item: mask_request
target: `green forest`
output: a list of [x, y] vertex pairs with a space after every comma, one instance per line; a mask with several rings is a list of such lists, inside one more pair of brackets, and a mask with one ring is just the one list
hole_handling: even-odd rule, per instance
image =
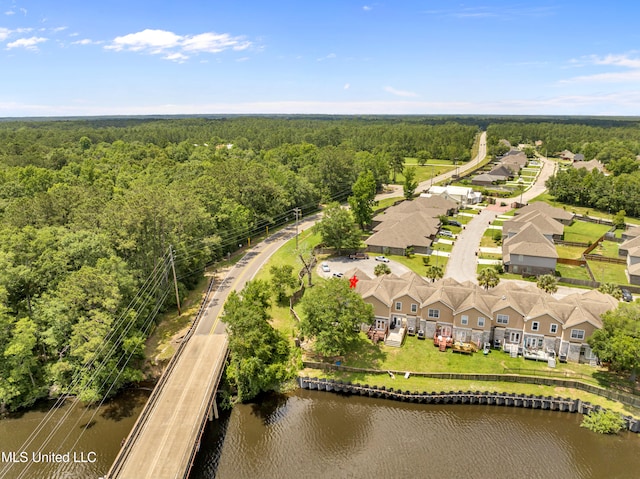
[[135, 118], [0, 121], [0, 410], [13, 410], [33, 404], [39, 398], [71, 393], [90, 403], [115, 392], [124, 385], [140, 380], [144, 346], [159, 310], [173, 307], [171, 260], [173, 256], [182, 295], [195, 286], [206, 266], [234, 251], [252, 235], [293, 218], [292, 208], [301, 208], [304, 214], [316, 210], [320, 202], [346, 198], [360, 173], [372, 171], [378, 187], [387, 182], [393, 169], [401, 171], [404, 158], [420, 154], [433, 158], [468, 160], [479, 127], [435, 118], [232, 117], [228, 118]]
[[628, 214], [640, 214], [640, 180], [636, 158], [640, 151], [640, 129], [637, 121], [626, 119], [543, 119], [500, 117], [430, 117], [233, 116], [204, 118], [104, 118], [0, 120], [0, 412], [29, 406], [41, 398], [73, 393], [88, 403], [113, 394], [122, 386], [140, 380], [145, 342], [154, 327], [158, 312], [174, 306], [171, 264], [173, 258], [182, 296], [197, 285], [205, 267], [236, 251], [249, 237], [292, 220], [294, 207], [310, 214], [322, 203], [347, 200], [358, 177], [374, 179], [378, 190], [403, 168], [406, 158], [469, 161], [477, 134], [486, 127], [491, 154], [500, 154], [503, 137], [513, 144], [543, 140], [538, 149], [549, 153], [566, 149], [601, 159], [617, 174], [601, 178], [594, 174], [566, 179], [560, 173], [550, 181], [551, 192], [563, 201], [593, 204], [600, 208], [626, 209]]
[[505, 153], [506, 147], [498, 141], [506, 138], [512, 145], [525, 144], [534, 145], [538, 140], [538, 149], [541, 154], [552, 157], [564, 150], [583, 154], [586, 161], [597, 159], [606, 167], [606, 174], [595, 169], [589, 172], [585, 169], [562, 168], [546, 182], [549, 191], [558, 201], [571, 205], [590, 207], [604, 212], [615, 213], [622, 211], [629, 216], [640, 217], [640, 123], [627, 122], [610, 126], [589, 125], [580, 123], [572, 124], [562, 124], [530, 122], [526, 123], [504, 123], [488, 126], [487, 133], [489, 150], [495, 154]]

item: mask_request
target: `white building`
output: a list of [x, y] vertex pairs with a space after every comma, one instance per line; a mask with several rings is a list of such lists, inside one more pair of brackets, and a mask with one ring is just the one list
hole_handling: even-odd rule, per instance
[[450, 186], [431, 186], [426, 193], [421, 194], [420, 197], [441, 196], [456, 201], [458, 204], [463, 206], [467, 205], [480, 203], [482, 200], [482, 194], [473, 190], [473, 188], [467, 187], [448, 185]]

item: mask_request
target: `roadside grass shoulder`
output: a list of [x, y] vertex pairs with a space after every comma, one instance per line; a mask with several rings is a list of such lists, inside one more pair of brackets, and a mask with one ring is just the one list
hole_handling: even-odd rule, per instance
[[383, 209], [391, 206], [398, 201], [402, 200], [404, 198], [400, 197], [392, 197], [390, 198], [386, 198], [378, 201], [376, 205], [374, 207], [374, 213], [378, 212]]
[[[424, 166], [420, 166], [416, 164], [405, 162], [405, 166], [414, 166], [416, 169], [416, 175], [415, 180], [419, 183], [429, 180], [433, 177], [446, 173], [455, 169], [456, 167], [450, 164], [440, 164], [428, 163]], [[395, 184], [404, 184], [405, 178], [403, 174], [400, 171], [396, 176]]]

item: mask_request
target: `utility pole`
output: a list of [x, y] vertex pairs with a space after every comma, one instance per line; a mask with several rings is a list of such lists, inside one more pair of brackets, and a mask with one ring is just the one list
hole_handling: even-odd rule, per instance
[[296, 252], [298, 249], [298, 224], [299, 216], [301, 215], [302, 211], [299, 207], [297, 207], [293, 209], [295, 216], [296, 221], [295, 224], [296, 231], [295, 235], [296, 241]]
[[181, 313], [181, 309], [180, 304], [179, 293], [174, 261], [174, 252], [171, 244], [169, 247], [169, 255], [173, 276], [176, 298], [178, 314], [180, 317]]

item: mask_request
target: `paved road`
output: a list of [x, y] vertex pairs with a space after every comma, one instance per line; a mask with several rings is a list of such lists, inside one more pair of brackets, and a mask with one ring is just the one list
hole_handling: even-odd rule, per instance
[[499, 208], [485, 208], [467, 224], [456, 240], [447, 264], [444, 278], [452, 278], [460, 282], [469, 281], [477, 283], [477, 268], [476, 253], [478, 252], [481, 239], [487, 227], [501, 212]]
[[[483, 161], [486, 156], [486, 132], [482, 132], [480, 137], [478, 155], [472, 160], [459, 166], [459, 175], [462, 175], [467, 172], [477, 168], [478, 164]], [[450, 178], [455, 174], [456, 170], [453, 170], [436, 176], [432, 179], [426, 180], [422, 182], [417, 186], [416, 191], [421, 192], [428, 190], [431, 185]], [[388, 189], [392, 191], [386, 191], [376, 196], [377, 201], [388, 198], [403, 197], [403, 189], [402, 185], [389, 185]]]
[[[239, 291], [243, 289], [245, 284], [252, 279], [273, 254], [288, 241], [295, 237], [295, 226], [290, 225], [252, 247], [236, 265], [222, 272], [219, 284], [206, 307], [206, 311], [200, 320], [195, 331], [195, 335], [218, 334], [225, 334], [225, 324], [219, 320], [224, 304], [229, 294], [233, 290]], [[321, 214], [315, 214], [301, 221], [298, 227], [300, 232], [313, 226], [320, 218]]]
[[[477, 261], [475, 261], [475, 254], [479, 249], [480, 242], [485, 230], [491, 221], [502, 212], [509, 209], [508, 207], [498, 207], [494, 205], [485, 209], [468, 223], [457, 239], [451, 253], [444, 277], [449, 277], [461, 282], [466, 281], [477, 283]], [[522, 202], [527, 202], [543, 193], [546, 189], [545, 182], [554, 172], [555, 162], [544, 160], [542, 169], [535, 182], [529, 189], [522, 194]], [[513, 197], [503, 201], [508, 204], [521, 199], [520, 194]]]
[[114, 467], [109, 473], [109, 479], [171, 479], [182, 477], [189, 467], [192, 455], [202, 422], [207, 416], [210, 399], [217, 386], [223, 367], [226, 356], [226, 335], [201, 335], [190, 338], [176, 365], [163, 387], [157, 400], [146, 415], [137, 419], [141, 425], [136, 434], [133, 447], [123, 449]]
[[[227, 337], [224, 324], [220, 319], [224, 303], [232, 290], [241, 290], [247, 281], [251, 280], [272, 254], [287, 241], [295, 236], [295, 226], [289, 226], [251, 248], [237, 264], [224, 272], [224, 277], [219, 283], [196, 327], [193, 335], [188, 340], [166, 377], [154, 400], [149, 402], [108, 475], [109, 479], [165, 479], [182, 477], [189, 467], [193, 452], [196, 447], [202, 425], [208, 413], [210, 397], [215, 393], [227, 354]], [[313, 215], [299, 224], [299, 231], [311, 227], [320, 215]]]

